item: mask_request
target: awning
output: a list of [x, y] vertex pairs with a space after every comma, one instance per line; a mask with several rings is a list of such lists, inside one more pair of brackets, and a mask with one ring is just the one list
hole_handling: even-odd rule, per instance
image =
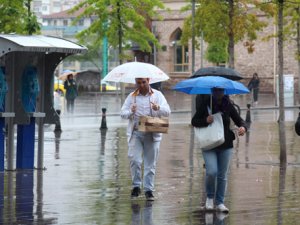
[[8, 34], [2, 34], [0, 37], [0, 57], [10, 52], [18, 51], [27, 52], [43, 52], [48, 53], [55, 52], [71, 54], [81, 53], [85, 53], [87, 50], [87, 48], [83, 46], [77, 44], [68, 40], [56, 37], [39, 35], [29, 35], [31, 36]]

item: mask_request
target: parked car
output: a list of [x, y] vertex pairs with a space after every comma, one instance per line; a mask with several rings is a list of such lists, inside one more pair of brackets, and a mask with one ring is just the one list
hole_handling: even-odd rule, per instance
[[57, 79], [57, 77], [54, 77], [54, 91], [58, 91], [59, 94], [63, 96], [65, 95], [66, 91], [64, 87], [64, 81]]
[[120, 90], [120, 88], [116, 83], [112, 82], [108, 82], [101, 80], [100, 91], [113, 91]]

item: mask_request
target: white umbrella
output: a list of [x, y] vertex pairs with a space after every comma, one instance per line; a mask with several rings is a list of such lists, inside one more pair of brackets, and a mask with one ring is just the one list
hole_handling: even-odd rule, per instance
[[153, 65], [148, 63], [134, 62], [129, 62], [123, 64], [116, 67], [111, 71], [107, 74], [103, 81], [117, 82], [130, 83], [135, 83], [135, 78], [150, 78], [150, 83], [154, 83], [164, 81], [169, 79], [168, 75], [165, 74], [162, 70], [157, 67]]
[[70, 70], [64, 70], [58, 77], [59, 80], [64, 80], [62, 81], [66, 80], [68, 75], [71, 75], [76, 76], [77, 74], [78, 73]]

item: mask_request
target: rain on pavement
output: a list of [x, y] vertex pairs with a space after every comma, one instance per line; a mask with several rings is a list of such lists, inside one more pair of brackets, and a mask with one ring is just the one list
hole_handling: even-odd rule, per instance
[[[137, 200], [130, 200], [130, 178], [126, 139], [126, 121], [119, 118], [120, 103], [119, 96], [114, 95], [81, 96], [76, 100], [74, 116], [63, 112], [61, 117], [62, 133], [53, 133], [54, 126], [45, 126], [45, 171], [18, 171], [1, 173], [1, 182], [0, 193], [4, 193], [0, 198], [1, 211], [0, 220], [2, 224], [128, 224], [136, 225], [141, 224], [157, 225], [172, 224], [236, 224], [240, 225], [253, 224], [276, 224], [289, 225], [300, 224], [300, 147], [300, 139], [294, 132], [294, 122], [298, 114], [298, 108], [286, 110], [287, 151], [289, 163], [285, 171], [279, 168], [279, 145], [277, 124], [278, 110], [253, 109], [251, 113], [252, 122], [250, 132], [235, 141], [235, 149], [231, 165], [226, 199], [225, 203], [231, 211], [228, 215], [213, 212], [203, 212], [203, 207], [205, 199], [203, 158], [193, 138], [193, 130], [190, 126], [191, 96], [169, 91], [166, 96], [173, 112], [170, 119], [170, 129], [168, 134], [164, 135], [161, 145], [156, 177], [156, 200], [148, 203], [143, 196]], [[108, 109], [106, 115], [108, 130], [100, 131], [102, 106]], [[261, 96], [259, 106], [271, 106], [270, 96]], [[245, 108], [247, 97], [234, 97], [241, 107]], [[245, 119], [246, 111], [242, 110], [241, 116]]]

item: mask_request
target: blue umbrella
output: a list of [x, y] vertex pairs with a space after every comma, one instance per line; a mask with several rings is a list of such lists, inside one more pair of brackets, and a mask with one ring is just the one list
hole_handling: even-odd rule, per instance
[[249, 93], [249, 92], [248, 88], [243, 85], [242, 83], [217, 76], [202, 76], [204, 77], [200, 77], [184, 80], [179, 82], [172, 88], [175, 90], [183, 92], [189, 94], [212, 94], [212, 89], [215, 88], [220, 88], [224, 89], [224, 94], [228, 95], [237, 94], [244, 94]]

